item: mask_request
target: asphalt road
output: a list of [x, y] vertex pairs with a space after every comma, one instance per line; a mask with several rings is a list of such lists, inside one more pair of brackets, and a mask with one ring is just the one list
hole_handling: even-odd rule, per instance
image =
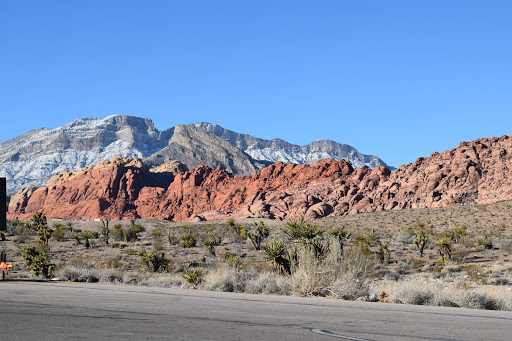
[[382, 340], [512, 340], [512, 312], [506, 312], [400, 305], [385, 303], [354, 302], [326, 299], [256, 295], [144, 287], [52, 282], [40, 282], [0, 281], [0, 340], [219, 340]]

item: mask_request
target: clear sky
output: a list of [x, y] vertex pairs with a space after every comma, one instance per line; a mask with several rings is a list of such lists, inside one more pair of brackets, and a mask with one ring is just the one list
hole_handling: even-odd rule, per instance
[[142, 116], [153, 119], [157, 128], [163, 130], [175, 125], [203, 121], [215, 123], [235, 131], [269, 139], [277, 137], [301, 145], [323, 138], [352, 145], [361, 152], [376, 155], [392, 166], [413, 162], [416, 158], [456, 147], [461, 140], [512, 134], [512, 1], [429, 0], [321, 1], [240, 0], [122, 1], [28, 1], [0, 1], [0, 142], [40, 127], [56, 128], [78, 118], [103, 117], [114, 114]]

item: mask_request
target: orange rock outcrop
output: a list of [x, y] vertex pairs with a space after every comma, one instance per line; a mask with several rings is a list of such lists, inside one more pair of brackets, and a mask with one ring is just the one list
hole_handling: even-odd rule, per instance
[[164, 177], [155, 175], [139, 160], [120, 158], [78, 172], [62, 174], [51, 179], [47, 187], [21, 190], [11, 200], [8, 212], [9, 219], [27, 219], [36, 211], [43, 211], [49, 219], [59, 218], [70, 219], [93, 219], [105, 217], [116, 219], [139, 218], [161, 218], [177, 221], [223, 219], [229, 216], [240, 217], [262, 217], [282, 220], [303, 217], [310, 219], [334, 215], [342, 215], [385, 210], [425, 207], [437, 207], [471, 203], [483, 204], [512, 199], [512, 179], [509, 175], [512, 168], [512, 138], [505, 136], [499, 138], [480, 139], [469, 142], [462, 142], [457, 148], [441, 153], [434, 153], [428, 158], [420, 158], [412, 164], [404, 165], [392, 172], [383, 166], [371, 170], [366, 167], [354, 170], [348, 161], [322, 160], [312, 166], [276, 163], [251, 176], [236, 177], [219, 168], [213, 169], [203, 165], [188, 171]]

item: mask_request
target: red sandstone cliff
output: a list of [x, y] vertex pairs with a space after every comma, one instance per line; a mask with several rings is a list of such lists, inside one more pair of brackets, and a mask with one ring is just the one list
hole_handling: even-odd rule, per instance
[[219, 168], [213, 169], [206, 166], [199, 166], [189, 171], [157, 179], [140, 160], [118, 159], [70, 176], [62, 174], [61, 181], [50, 181], [49, 186], [37, 189], [24, 189], [11, 199], [8, 214], [9, 218], [27, 218], [37, 211], [43, 211], [49, 219], [55, 218], [92, 219], [103, 217], [120, 218], [162, 218], [185, 222], [191, 218], [221, 219], [231, 215], [235, 217], [264, 217], [278, 219], [290, 219], [302, 216], [309, 218], [406, 208], [446, 206], [465, 203], [488, 203], [512, 199], [512, 180], [509, 176], [512, 165], [512, 138], [504, 136], [500, 138], [479, 139], [469, 142], [462, 142], [457, 148], [441, 153], [434, 153], [428, 158], [420, 158], [414, 163], [402, 166], [391, 173], [386, 167], [379, 167], [369, 170], [366, 166], [355, 171], [349, 162], [324, 159], [313, 166], [276, 163], [251, 176], [236, 177]]

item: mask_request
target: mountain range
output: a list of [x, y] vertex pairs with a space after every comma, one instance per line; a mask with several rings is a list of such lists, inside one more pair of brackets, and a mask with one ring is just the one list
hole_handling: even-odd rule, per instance
[[235, 175], [240, 176], [253, 174], [278, 161], [289, 163], [302, 164], [320, 159], [348, 160], [355, 168], [388, 166], [376, 156], [360, 154], [354, 147], [329, 140], [318, 140], [304, 146], [295, 145], [279, 139], [267, 140], [228, 130], [217, 125], [203, 122], [186, 125], [177, 125], [163, 131], [156, 130], [152, 119], [129, 116], [110, 116], [105, 118], [93, 118], [79, 119], [56, 129], [42, 128], [30, 131], [9, 141], [0, 143], [0, 177], [7, 177], [7, 195], [12, 195], [24, 187], [40, 187], [45, 185], [51, 177], [66, 170], [72, 171], [95, 165], [104, 160], [111, 160], [116, 156], [141, 158], [149, 168], [178, 160], [182, 165], [180, 169], [192, 169], [203, 164], [213, 168], [219, 167]]
[[300, 165], [277, 162], [251, 175], [236, 176], [219, 167], [213, 168], [203, 164], [189, 170], [175, 172], [180, 165], [174, 162], [151, 168], [142, 159], [117, 157], [75, 172], [67, 171], [54, 176], [45, 187], [21, 189], [10, 201], [8, 215], [10, 219], [29, 219], [36, 211], [41, 211], [50, 219], [144, 218], [148, 219], [157, 218], [179, 221], [225, 219], [230, 216], [237, 218], [267, 218], [281, 220], [303, 217], [307, 219], [378, 211], [473, 204], [487, 204], [512, 199], [512, 138], [506, 135], [499, 138], [485, 138], [460, 143], [458, 147], [417, 160], [392, 171], [384, 166], [355, 168], [346, 160], [327, 159]]

